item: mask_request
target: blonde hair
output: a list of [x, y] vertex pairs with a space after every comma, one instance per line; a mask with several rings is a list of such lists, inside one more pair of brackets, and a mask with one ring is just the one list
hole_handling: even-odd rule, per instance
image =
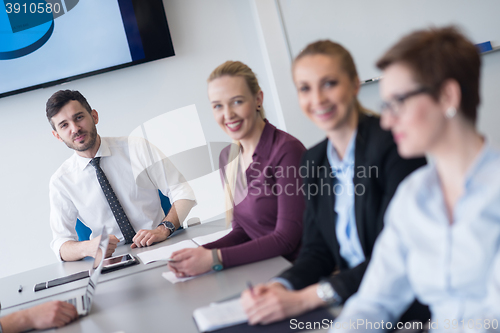
[[[324, 55], [337, 58], [340, 60], [340, 67], [345, 71], [352, 82], [356, 82], [359, 78], [354, 61], [348, 50], [341, 45], [330, 40], [319, 40], [308, 45], [294, 59], [292, 66], [292, 71], [298, 61], [299, 60], [306, 56], [320, 55]], [[363, 107], [356, 96], [355, 98], [354, 105], [355, 110], [363, 114], [378, 116], [378, 114], [370, 110]]]
[[[239, 157], [241, 150], [241, 145], [239, 141], [233, 141], [229, 152], [228, 161], [225, 174], [225, 184], [224, 189], [225, 195], [226, 217], [226, 226], [232, 223], [234, 212], [234, 197], [236, 185], [236, 181], [239, 167]], [[208, 83], [216, 79], [224, 76], [235, 77], [242, 77], [245, 81], [252, 95], [256, 96], [261, 90], [255, 73], [245, 64], [239, 61], [227, 61], [220, 65], [212, 71], [207, 80]], [[257, 111], [262, 119], [266, 119], [264, 108], [261, 106]]]

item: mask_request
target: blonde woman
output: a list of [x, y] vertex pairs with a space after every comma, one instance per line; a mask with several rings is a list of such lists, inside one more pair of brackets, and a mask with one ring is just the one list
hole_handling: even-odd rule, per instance
[[[328, 40], [311, 43], [295, 58], [292, 70], [301, 108], [305, 115], [328, 137], [307, 151], [302, 162], [308, 170], [303, 183], [308, 191], [304, 225], [303, 248], [294, 265], [269, 283], [256, 286], [253, 293], [247, 290], [242, 295], [243, 305], [248, 315], [250, 324], [265, 324], [295, 316], [322, 306], [341, 304], [357, 291], [371, 256], [374, 243], [383, 226], [383, 219], [386, 209], [400, 182], [410, 173], [426, 163], [422, 158], [405, 160], [400, 157], [391, 133], [381, 128], [379, 117], [362, 107], [357, 98], [360, 84], [354, 62], [349, 52], [341, 45]], [[403, 320], [417, 319], [426, 320], [429, 312], [416, 302], [414, 307]], [[331, 190], [314, 193], [315, 188]]]
[[267, 121], [262, 107], [263, 95], [255, 75], [249, 67], [239, 61], [228, 61], [216, 68], [208, 78], [208, 94], [215, 119], [221, 128], [235, 143], [223, 150], [220, 156], [221, 174], [226, 195], [227, 221], [231, 223], [233, 230], [224, 238], [196, 249], [186, 249], [175, 252], [171, 258], [176, 261], [168, 264], [178, 277], [190, 276], [266, 259], [277, 256], [282, 256], [292, 261], [297, 257], [301, 241], [302, 231], [302, 217], [305, 205], [303, 195], [300, 189], [301, 182], [298, 174], [301, 156], [305, 150], [304, 146], [294, 137], [278, 129]]

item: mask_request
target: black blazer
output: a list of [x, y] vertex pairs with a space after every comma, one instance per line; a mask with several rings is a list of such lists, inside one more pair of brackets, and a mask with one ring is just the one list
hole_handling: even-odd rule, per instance
[[[375, 241], [383, 226], [383, 220], [386, 209], [400, 182], [409, 174], [426, 163], [424, 158], [402, 160], [397, 152], [397, 148], [391, 133], [381, 129], [378, 116], [360, 115], [355, 145], [354, 185], [360, 195], [355, 195], [355, 216], [359, 238], [366, 260], [350, 270], [345, 260], [341, 257], [335, 229], [336, 214], [334, 210], [335, 196], [324, 184], [332, 184], [331, 168], [327, 158], [327, 139], [306, 151], [302, 159], [302, 172], [306, 203], [302, 248], [297, 259], [292, 267], [279, 276], [289, 281], [297, 291], [326, 277], [339, 295], [344, 301], [357, 291], [371, 256]], [[316, 187], [324, 189], [323, 193], [314, 194]], [[304, 165], [308, 171], [306, 175]]]

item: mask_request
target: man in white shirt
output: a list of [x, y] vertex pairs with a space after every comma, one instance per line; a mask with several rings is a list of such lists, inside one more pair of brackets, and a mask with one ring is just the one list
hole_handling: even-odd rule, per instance
[[[131, 247], [142, 247], [166, 240], [180, 225], [191, 209], [196, 203], [194, 193], [184, 178], [175, 167], [158, 149], [142, 138], [125, 137], [121, 138], [109, 138], [101, 137], [97, 134], [96, 125], [99, 120], [97, 111], [91, 108], [84, 96], [77, 91], [61, 90], [52, 95], [47, 102], [46, 109], [47, 117], [53, 128], [52, 134], [59, 140], [75, 151], [51, 177], [49, 188], [50, 204], [50, 223], [53, 235], [51, 246], [58, 257], [65, 261], [73, 261], [92, 255], [96, 247], [95, 240], [98, 235], [92, 234], [90, 241], [79, 241], [75, 230], [76, 220], [79, 219], [93, 231], [102, 229], [105, 225], [110, 238], [107, 256], [111, 255], [118, 244], [132, 244]], [[166, 217], [161, 207], [158, 189], [172, 201], [172, 207]]]

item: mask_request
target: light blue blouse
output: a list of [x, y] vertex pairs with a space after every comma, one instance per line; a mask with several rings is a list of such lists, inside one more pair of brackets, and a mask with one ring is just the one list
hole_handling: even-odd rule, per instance
[[[354, 173], [355, 141], [358, 130], [355, 130], [350, 140], [343, 159], [340, 159], [334, 147], [329, 140], [327, 144], [327, 157], [330, 165], [335, 176], [332, 186], [335, 192], [335, 204], [333, 209], [337, 215], [336, 224], [336, 234], [340, 249], [340, 254], [348, 264], [350, 268], [354, 267], [365, 261], [365, 257], [362, 248], [357, 231], [354, 206], [354, 185], [353, 181]], [[294, 289], [291, 283], [287, 280], [280, 277], [275, 277], [272, 281], [278, 282], [290, 290]], [[340, 296], [336, 295], [339, 300]]]
[[[500, 154], [486, 143], [467, 174], [464, 193], [454, 207], [452, 224], [450, 224], [436, 168], [432, 163], [417, 170], [401, 183], [385, 215], [385, 226], [375, 245], [372, 258], [359, 290], [346, 304], [332, 331], [336, 330], [344, 325], [342, 331], [377, 331], [376, 326], [352, 326], [353, 321], [370, 323], [394, 323], [416, 297], [421, 302], [430, 306], [433, 327], [440, 331], [455, 332], [467, 331], [469, 326], [484, 329], [487, 320], [498, 319], [500, 303]], [[453, 329], [455, 322], [459, 328]]]
[[327, 148], [327, 157], [335, 177], [332, 184], [335, 195], [335, 201], [334, 210], [337, 216], [336, 223], [336, 234], [340, 249], [340, 254], [346, 261], [351, 269], [365, 261], [364, 255], [357, 231], [354, 206], [354, 184], [353, 179], [354, 175], [355, 153], [355, 141], [357, 130], [352, 135], [344, 156], [341, 161], [331, 141], [328, 141]]

